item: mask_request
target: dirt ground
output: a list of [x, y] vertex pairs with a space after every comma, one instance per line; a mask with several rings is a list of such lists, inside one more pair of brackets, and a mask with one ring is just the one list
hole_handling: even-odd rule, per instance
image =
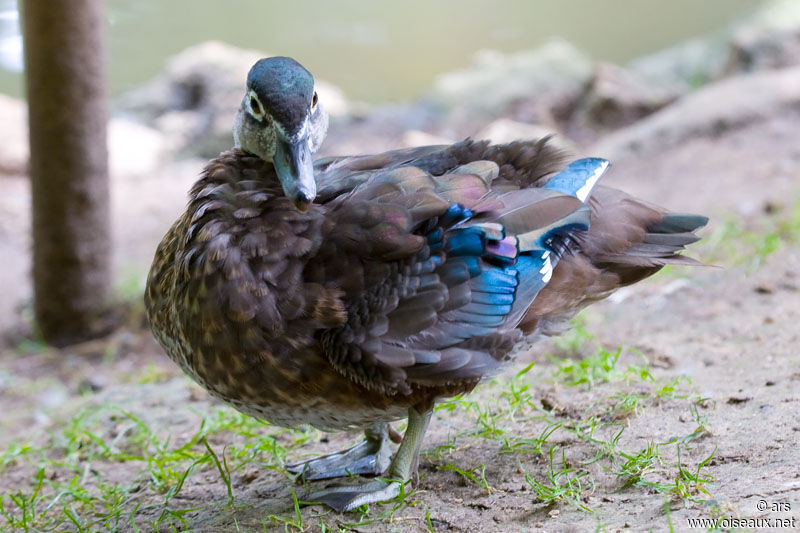
[[[545, 341], [522, 353], [507, 372], [467, 397], [439, 408], [426, 436], [418, 486], [401, 503], [370, 506], [368, 510], [341, 515], [316, 507], [295, 508], [291, 493], [304, 494], [282, 468], [284, 462], [342, 448], [358, 440], [358, 434], [325, 434], [312, 430], [289, 432], [238, 417], [181, 375], [150, 338], [133, 304], [128, 325], [108, 338], [57, 352], [18, 336], [10, 336], [0, 357], [0, 395], [3, 423], [0, 432], [0, 529], [71, 530], [317, 531], [322, 530], [385, 531], [689, 531], [692, 518], [726, 518], [716, 529], [797, 530], [800, 519], [800, 198], [800, 112], [797, 108], [709, 134], [691, 135], [668, 146], [628, 152], [620, 148], [606, 182], [676, 210], [706, 213], [713, 219], [692, 254], [719, 267], [673, 268], [594, 306], [582, 316], [579, 331], [559, 342]], [[136, 295], [155, 243], [178, 210], [198, 165], [183, 162], [168, 183], [160, 176], [115, 183], [117, 266], [133, 273], [126, 293]], [[4, 177], [6, 212], [23, 203], [27, 192], [23, 181]], [[2, 233], [16, 237], [24, 231], [26, 216], [21, 207], [19, 217], [3, 219]], [[5, 261], [3, 279], [17, 284], [27, 264], [22, 259]], [[16, 257], [24, 255], [24, 239], [12, 237], [4, 243]], [[732, 522], [736, 519], [770, 519], [774, 522]]]

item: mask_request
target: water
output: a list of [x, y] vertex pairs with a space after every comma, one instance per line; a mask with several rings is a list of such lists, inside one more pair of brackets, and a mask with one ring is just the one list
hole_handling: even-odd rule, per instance
[[[110, 71], [112, 92], [116, 94], [142, 83], [159, 72], [168, 57], [195, 43], [215, 39], [273, 54], [294, 56], [318, 76], [339, 85], [349, 97], [372, 102], [407, 99], [420, 94], [438, 73], [466, 66], [475, 52], [486, 47], [508, 52], [535, 47], [554, 35], [564, 37], [595, 58], [620, 63], [692, 37], [715, 31], [765, 2], [761, 0], [607, 0], [548, 0], [526, 1], [496, 0], [406, 0], [399, 9], [397, 3], [356, 0], [325, 1], [297, 0], [291, 2], [256, 0], [108, 0]], [[0, 0], [0, 92], [17, 96], [22, 94], [22, 76], [19, 72], [19, 42], [14, 9], [15, 0]]]

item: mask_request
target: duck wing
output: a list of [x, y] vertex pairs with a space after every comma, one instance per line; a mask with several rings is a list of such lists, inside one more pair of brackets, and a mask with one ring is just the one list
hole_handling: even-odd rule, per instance
[[323, 158], [315, 161], [314, 166], [318, 192], [317, 201], [323, 203], [351, 191], [368, 180], [373, 173], [411, 166], [418, 168], [434, 176], [440, 176], [460, 166], [477, 161], [492, 161], [498, 166], [499, 176], [494, 185], [495, 189], [506, 187], [516, 189], [530, 187], [538, 183], [546, 176], [561, 170], [566, 160], [566, 154], [549, 142], [550, 136], [537, 140], [520, 141], [499, 145], [492, 145], [487, 141], [476, 141], [469, 139], [450, 145], [437, 145], [409, 148], [368, 155]]
[[[590, 211], [581, 199], [565, 188], [520, 188], [511, 181], [500, 177], [501, 167], [493, 161], [481, 160], [454, 167], [436, 176], [422, 167], [400, 165], [389, 169], [367, 171], [363, 181], [328, 201], [320, 249], [304, 273], [304, 280], [342, 290], [347, 317], [345, 325], [325, 330], [318, 337], [325, 355], [340, 372], [367, 387], [389, 394], [409, 394], [414, 387], [433, 387], [462, 382], [475, 383], [505, 360], [521, 336], [517, 326], [536, 295], [550, 280], [556, 265], [580, 233], [588, 230]], [[431, 169], [430, 152], [420, 159]], [[434, 159], [441, 161], [441, 152]]]

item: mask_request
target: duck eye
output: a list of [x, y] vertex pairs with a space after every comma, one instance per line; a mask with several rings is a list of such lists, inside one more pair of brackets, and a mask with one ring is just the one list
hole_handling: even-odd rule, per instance
[[316, 91], [315, 91], [312, 98], [311, 108], [312, 110], [316, 108], [318, 100], [318, 96]]
[[260, 118], [263, 114], [263, 110], [261, 104], [255, 96], [251, 95], [249, 103], [252, 112], [255, 117]]

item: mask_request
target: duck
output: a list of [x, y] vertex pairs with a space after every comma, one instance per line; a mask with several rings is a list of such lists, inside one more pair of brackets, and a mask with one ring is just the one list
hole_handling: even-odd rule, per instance
[[[700, 262], [681, 254], [709, 219], [700, 215], [672, 212], [597, 182], [610, 166], [607, 160], [595, 157], [572, 160], [548, 138], [499, 144], [469, 139], [453, 144], [399, 149], [378, 154], [311, 159], [325, 138], [329, 123], [312, 74], [293, 58], [273, 57], [258, 60], [247, 74], [245, 93], [233, 122], [234, 147], [209, 162], [189, 193], [188, 205], [158, 245], [146, 284], [145, 306], [152, 332], [169, 357], [212, 395], [242, 412], [280, 426], [310, 425], [326, 431], [364, 430], [365, 440], [350, 449], [286, 466], [306, 482], [360, 474], [359, 483], [325, 486], [303, 498], [342, 511], [394, 498], [415, 479], [424, 435], [437, 401], [468, 392], [512, 362], [523, 341], [563, 332], [580, 309], [653, 274], [667, 264], [694, 265]], [[402, 438], [388, 424], [406, 418], [408, 423]]]

